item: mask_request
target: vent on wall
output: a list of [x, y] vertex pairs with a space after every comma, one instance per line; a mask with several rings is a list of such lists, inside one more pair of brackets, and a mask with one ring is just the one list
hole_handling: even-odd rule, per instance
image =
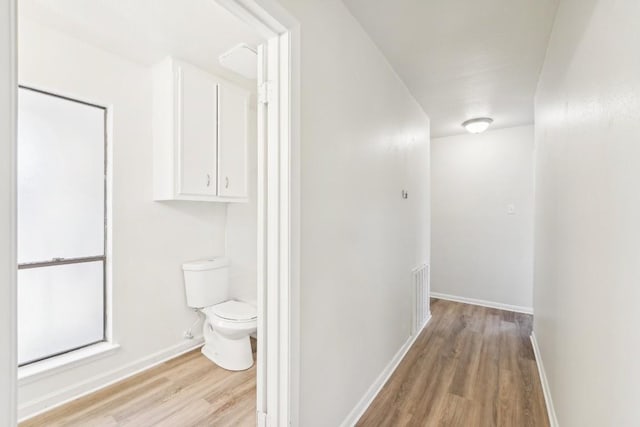
[[413, 322], [412, 335], [420, 331], [428, 320], [430, 316], [430, 290], [429, 269], [429, 265], [421, 265], [412, 270], [413, 286]]

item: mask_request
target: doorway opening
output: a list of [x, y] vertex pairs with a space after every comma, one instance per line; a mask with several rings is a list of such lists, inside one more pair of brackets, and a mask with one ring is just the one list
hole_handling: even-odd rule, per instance
[[[166, 306], [184, 302], [174, 285], [166, 287], [178, 267], [180, 278], [188, 270], [175, 261], [185, 246], [182, 265], [196, 257], [227, 258], [234, 271], [229, 267], [229, 283], [253, 283], [254, 300], [248, 286], [232, 299], [255, 304], [257, 341], [255, 413], [258, 425], [287, 425], [296, 419], [297, 349], [298, 215], [298, 136], [296, 51], [298, 47], [297, 22], [278, 7], [237, 0], [197, 1], [190, 16], [183, 3], [172, 0], [144, 4], [147, 14], [126, 3], [105, 6], [111, 10], [96, 11], [90, 3], [67, 0], [64, 4], [19, 0], [18, 32], [20, 60], [15, 86], [20, 85], [83, 105], [93, 105], [102, 112], [106, 145], [104, 164], [103, 252], [99, 254], [103, 269], [100, 339], [59, 352], [45, 351], [43, 358], [31, 357], [21, 368], [14, 367], [13, 396], [21, 389], [14, 420], [26, 420], [92, 392], [106, 393], [106, 387], [117, 381], [132, 382], [151, 371], [157, 371], [197, 345], [197, 326], [187, 328], [185, 306], [168, 313]], [[211, 8], [252, 33], [249, 43], [244, 32], [229, 28], [214, 37], [198, 31]], [[255, 52], [255, 77], [238, 77], [238, 65], [224, 56], [241, 45]], [[168, 324], [177, 319], [184, 331], [183, 341], [168, 347], [155, 338], [175, 326]], [[154, 225], [176, 223], [182, 218], [182, 225], [151, 241], [145, 240]], [[253, 265], [242, 244], [252, 239], [247, 229], [253, 229]], [[190, 317], [215, 329], [203, 309]], [[227, 143], [244, 137], [235, 131], [241, 127], [246, 130], [247, 147]], [[53, 256], [42, 260], [70, 265], [73, 257]], [[82, 312], [86, 306], [78, 301], [61, 312]], [[60, 336], [72, 337], [77, 332], [69, 321]], [[154, 315], [161, 327], [156, 330], [146, 324]], [[139, 308], [123, 310], [120, 306], [127, 299]], [[185, 375], [177, 388], [189, 387], [191, 376]], [[18, 276], [13, 285], [19, 296], [23, 280]], [[168, 60], [171, 64], [167, 75], [159, 64]], [[56, 379], [68, 386], [53, 391]], [[24, 320], [13, 318], [13, 332]], [[168, 101], [171, 108], [157, 108], [159, 102]], [[66, 280], [81, 285], [84, 279], [76, 277]], [[196, 239], [198, 234], [208, 234], [210, 241]], [[215, 242], [215, 233], [223, 235], [224, 243]], [[44, 286], [53, 279], [40, 279], [37, 285]], [[198, 402], [186, 405], [195, 414]], [[15, 111], [19, 113], [22, 100], [18, 96]], [[145, 333], [128, 336], [123, 330]], [[215, 127], [206, 120], [215, 115]], [[86, 378], [93, 368], [97, 375]], [[187, 42], [194, 36], [199, 43]]]

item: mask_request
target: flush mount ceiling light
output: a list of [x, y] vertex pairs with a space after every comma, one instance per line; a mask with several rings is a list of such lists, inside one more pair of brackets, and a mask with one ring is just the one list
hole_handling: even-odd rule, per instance
[[493, 119], [485, 117], [480, 118], [474, 118], [466, 121], [461, 124], [469, 133], [477, 134], [486, 131], [493, 121]]

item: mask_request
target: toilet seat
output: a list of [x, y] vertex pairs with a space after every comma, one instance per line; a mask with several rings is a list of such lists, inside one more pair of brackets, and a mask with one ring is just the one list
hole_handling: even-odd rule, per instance
[[233, 300], [229, 300], [206, 308], [201, 311], [212, 319], [214, 317], [225, 321], [237, 323], [251, 322], [257, 320], [257, 311], [255, 306], [242, 302]]

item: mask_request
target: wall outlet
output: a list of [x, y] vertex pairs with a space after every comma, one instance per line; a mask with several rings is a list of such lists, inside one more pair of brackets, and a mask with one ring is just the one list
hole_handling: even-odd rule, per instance
[[507, 209], [507, 214], [510, 215], [515, 215], [516, 211], [515, 205], [513, 204], [508, 204]]

